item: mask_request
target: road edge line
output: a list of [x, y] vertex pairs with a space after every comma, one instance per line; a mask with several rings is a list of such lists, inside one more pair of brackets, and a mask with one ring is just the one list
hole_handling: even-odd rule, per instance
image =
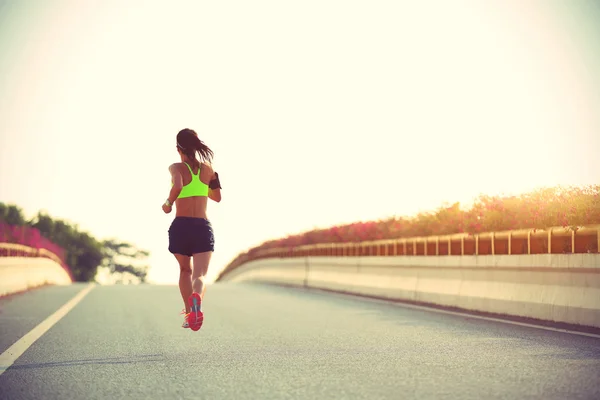
[[600, 334], [564, 328], [553, 327], [540, 324], [517, 321], [508, 318], [480, 315], [473, 311], [463, 310], [465, 311], [450, 310], [430, 305], [413, 304], [404, 300], [380, 297], [351, 292], [340, 290], [315, 287], [303, 287], [299, 285], [273, 282], [256, 282], [262, 284], [273, 286], [292, 288], [301, 291], [303, 290], [331, 294], [354, 299], [355, 300], [365, 300], [371, 302], [428, 312], [457, 316], [467, 318], [483, 320], [543, 330], [588, 337], [600, 339]]
[[96, 285], [92, 283], [87, 286], [80, 291], [71, 299], [52, 314], [13, 344], [0, 355], [0, 376], [10, 368], [19, 357], [45, 333], [73, 309]]

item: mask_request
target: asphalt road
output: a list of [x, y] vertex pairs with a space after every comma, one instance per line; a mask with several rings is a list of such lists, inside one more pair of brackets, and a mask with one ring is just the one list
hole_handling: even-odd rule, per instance
[[[96, 286], [86, 297], [28, 348], [0, 378], [0, 399], [406, 399], [600, 399], [600, 339], [407, 308], [399, 305], [322, 292], [248, 284], [221, 283], [208, 287], [204, 306], [205, 324], [199, 332], [181, 328], [182, 317], [178, 314], [182, 306], [177, 287], [170, 286]], [[50, 287], [0, 300], [0, 354], [83, 289], [82, 284], [69, 287]]]

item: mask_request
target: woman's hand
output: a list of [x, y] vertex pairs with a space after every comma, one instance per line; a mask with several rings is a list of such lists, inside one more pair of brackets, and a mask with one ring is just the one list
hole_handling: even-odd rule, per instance
[[171, 212], [172, 208], [172, 206], [168, 205], [167, 205], [166, 201], [165, 203], [163, 203], [162, 207], [163, 211], [167, 214]]

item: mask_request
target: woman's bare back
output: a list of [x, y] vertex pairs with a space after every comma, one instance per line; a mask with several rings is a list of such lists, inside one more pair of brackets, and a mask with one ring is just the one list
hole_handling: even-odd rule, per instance
[[[207, 219], [207, 209], [208, 197], [202, 196], [176, 199], [176, 216], [202, 218]], [[178, 171], [182, 178], [183, 187], [187, 185], [192, 181], [192, 176], [188, 168], [184, 162], [173, 164], [174, 168]], [[213, 170], [210, 165], [201, 162], [200, 173], [200, 181], [207, 185], [208, 185], [214, 174]], [[190, 167], [195, 175], [198, 174], [198, 167], [190, 165]]]

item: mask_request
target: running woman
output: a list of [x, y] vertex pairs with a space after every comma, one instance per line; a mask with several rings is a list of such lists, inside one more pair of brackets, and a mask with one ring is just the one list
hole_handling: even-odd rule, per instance
[[[195, 331], [200, 330], [204, 319], [201, 304], [206, 289], [205, 281], [211, 256], [214, 250], [214, 236], [212, 226], [206, 215], [208, 197], [216, 202], [221, 202], [221, 187], [218, 175], [211, 167], [213, 151], [201, 141], [195, 131], [190, 129], [183, 129], [177, 135], [177, 150], [181, 158], [181, 162], [170, 165], [169, 169], [172, 179], [172, 185], [169, 195], [162, 208], [165, 213], [170, 213], [174, 203], [176, 207], [176, 215], [169, 228], [169, 250], [177, 259], [180, 269], [179, 287], [185, 306], [183, 328], [190, 328]], [[195, 157], [197, 152], [199, 160]]]

